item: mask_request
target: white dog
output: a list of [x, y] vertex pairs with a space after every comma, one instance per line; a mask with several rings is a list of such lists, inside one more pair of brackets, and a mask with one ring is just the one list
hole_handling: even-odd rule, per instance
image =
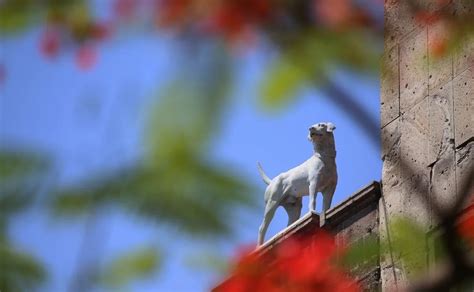
[[263, 245], [265, 234], [277, 208], [282, 205], [288, 214], [288, 226], [300, 218], [302, 203], [302, 196], [309, 194], [309, 210], [315, 212], [316, 208], [316, 193], [320, 191], [323, 195], [323, 209], [321, 223], [324, 224], [325, 220], [326, 211], [330, 208], [332, 199], [337, 183], [337, 172], [335, 160], [336, 154], [333, 131], [335, 130], [335, 126], [330, 122], [315, 124], [309, 128], [308, 140], [312, 142], [314, 150], [314, 154], [302, 164], [283, 173], [271, 180], [264, 172], [260, 164], [258, 162], [258, 169], [261, 176], [267, 186], [264, 197], [265, 203], [265, 209], [263, 221], [259, 229], [258, 245]]

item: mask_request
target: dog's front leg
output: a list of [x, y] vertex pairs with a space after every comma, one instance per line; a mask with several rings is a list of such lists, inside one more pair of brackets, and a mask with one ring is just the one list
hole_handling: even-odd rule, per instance
[[309, 211], [312, 212], [316, 212], [316, 206], [317, 182], [311, 182], [309, 185]]
[[326, 218], [326, 211], [330, 209], [333, 196], [335, 191], [336, 185], [337, 184], [335, 184], [331, 186], [322, 191], [323, 197], [323, 210], [321, 216], [320, 226], [322, 226], [325, 224]]

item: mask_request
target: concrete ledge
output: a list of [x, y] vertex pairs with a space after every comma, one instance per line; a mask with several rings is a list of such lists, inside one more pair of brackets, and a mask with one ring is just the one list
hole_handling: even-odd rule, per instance
[[[348, 219], [360, 210], [369, 206], [373, 206], [373, 208], [378, 208], [378, 201], [381, 195], [379, 182], [374, 181], [359, 190], [342, 202], [327, 211], [326, 218], [326, 224], [322, 227], [330, 232], [341, 222]], [[277, 244], [290, 237], [297, 234], [301, 235], [312, 232], [320, 228], [319, 213], [309, 212], [291, 225], [281, 231], [268, 240], [261, 246], [257, 248], [255, 252], [263, 254]]]
[[300, 234], [309, 232], [315, 229], [319, 228], [319, 214], [314, 212], [308, 212], [303, 216], [292, 224], [281, 231], [265, 242], [264, 244], [257, 248], [255, 252], [262, 254], [277, 244], [290, 237], [296, 234]]

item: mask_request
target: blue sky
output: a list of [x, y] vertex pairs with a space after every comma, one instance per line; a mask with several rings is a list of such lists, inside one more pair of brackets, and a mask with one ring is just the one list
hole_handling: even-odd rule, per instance
[[[85, 73], [76, 68], [72, 53], [65, 53], [52, 62], [42, 57], [37, 49], [39, 31], [30, 32], [3, 40], [0, 61], [7, 69], [7, 79], [0, 87], [0, 134], [2, 146], [41, 150], [51, 155], [57, 162], [57, 175], [60, 182], [73, 182], [92, 173], [114, 168], [134, 161], [143, 150], [142, 137], [144, 122], [143, 113], [152, 97], [176, 70], [174, 59], [175, 44], [165, 37], [128, 36], [105, 43], [100, 49], [100, 60], [93, 70]], [[257, 173], [255, 163], [260, 161], [268, 175], [272, 177], [306, 160], [312, 153], [311, 144], [306, 140], [308, 126], [321, 121], [332, 121], [337, 127], [335, 133], [339, 179], [333, 206], [373, 180], [380, 180], [381, 164], [378, 145], [373, 145], [365, 134], [339, 109], [315, 89], [302, 90], [295, 102], [279, 112], [267, 112], [258, 106], [258, 85], [267, 67], [268, 59], [264, 52], [254, 51], [240, 57], [236, 62], [236, 87], [232, 104], [227, 109], [221, 130], [214, 143], [212, 154], [215, 160], [236, 168], [253, 184], [260, 187], [255, 194], [263, 204], [264, 185]], [[106, 259], [132, 247], [154, 245], [165, 251], [166, 261], [162, 270], [152, 279], [136, 283], [129, 288], [138, 291], [205, 291], [219, 278], [211, 270], [189, 268], [189, 257], [197, 258], [203, 252], [230, 256], [238, 246], [255, 242], [264, 207], [260, 210], [240, 212], [239, 222], [235, 222], [237, 234], [231, 238], [217, 242], [202, 240], [196, 241], [170, 228], [154, 225], [113, 210], [98, 217], [103, 241], [98, 246]], [[18, 248], [33, 254], [46, 264], [51, 277], [42, 291], [66, 291], [77, 260], [84, 229], [84, 220], [56, 220], [37, 206], [17, 216], [9, 230]], [[334, 73], [336, 80], [352, 93], [375, 118], [379, 120], [379, 86], [378, 79], [344, 71]], [[285, 227], [287, 219], [284, 209], [279, 209], [270, 227], [267, 238]], [[302, 212], [307, 212], [308, 207], [305, 199]], [[321, 197], [317, 207], [321, 209]]]

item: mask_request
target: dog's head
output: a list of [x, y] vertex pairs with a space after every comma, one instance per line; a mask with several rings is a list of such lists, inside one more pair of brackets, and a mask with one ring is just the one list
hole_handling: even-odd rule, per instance
[[326, 136], [332, 135], [333, 131], [336, 129], [335, 125], [329, 122], [325, 122], [327, 123], [318, 123], [311, 126], [309, 128], [308, 140], [311, 141], [319, 141], [325, 139]]

